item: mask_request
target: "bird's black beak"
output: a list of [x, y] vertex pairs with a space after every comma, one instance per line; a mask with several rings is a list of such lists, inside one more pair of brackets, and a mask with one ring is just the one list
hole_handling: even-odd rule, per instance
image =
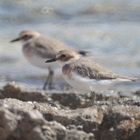
[[83, 56], [88, 56], [89, 54], [89, 52], [84, 50], [82, 50], [78, 51], [79, 54]]
[[17, 38], [12, 40], [9, 42], [13, 42], [20, 41], [21, 38], [19, 37]]
[[57, 58], [51, 58], [53, 59], [48, 59], [48, 60], [44, 62], [47, 63], [58, 61], [57, 60]]

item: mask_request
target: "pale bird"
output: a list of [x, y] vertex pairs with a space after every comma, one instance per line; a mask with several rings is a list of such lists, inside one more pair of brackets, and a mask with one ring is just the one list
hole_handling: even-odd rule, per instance
[[[49, 37], [43, 35], [38, 32], [29, 30], [25, 30], [25, 31], [20, 32], [19, 37], [11, 41], [12, 42], [21, 41], [22, 45], [22, 51], [25, 57], [32, 65], [42, 68], [46, 69], [46, 67], [49, 71], [49, 73], [43, 87], [43, 89], [46, 89], [47, 85], [50, 90], [52, 87], [53, 78], [54, 72], [55, 67], [56, 69], [56, 64], [55, 62], [50, 64], [47, 64], [47, 65], [43, 62], [47, 59], [50, 59], [55, 57], [58, 52], [65, 49], [72, 50], [67, 45], [60, 41], [56, 39]], [[87, 53], [84, 51], [80, 51], [78, 52], [82, 55], [84, 55]]]
[[93, 59], [85, 57], [85, 58], [81, 56], [76, 52], [71, 50], [72, 51], [66, 50], [62, 50], [55, 57], [51, 59], [46, 61], [46, 63], [49, 63], [57, 61], [61, 64], [62, 68], [62, 72], [65, 80], [74, 88], [78, 91], [83, 92], [88, 92], [93, 91], [99, 89], [106, 89], [106, 87], [112, 85], [116, 83], [121, 82], [135, 81], [138, 78], [129, 77], [116, 74], [105, 68], [96, 63]]

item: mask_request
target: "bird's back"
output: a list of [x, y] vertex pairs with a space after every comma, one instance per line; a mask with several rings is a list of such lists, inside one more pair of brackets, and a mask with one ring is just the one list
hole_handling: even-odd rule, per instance
[[103, 67], [97, 63], [93, 60], [88, 58], [85, 58], [81, 57], [80, 59], [76, 61], [69, 64], [66, 64], [63, 68], [63, 72], [65, 68], [66, 69], [69, 69], [69, 73], [70, 73], [70, 69], [78, 75], [85, 78], [91, 79], [102, 80], [120, 79], [124, 80], [123, 79], [127, 81], [128, 80], [132, 81], [137, 79], [135, 78], [124, 76], [123, 76], [116, 74], [109, 70]]
[[34, 43], [35, 43], [34, 45], [36, 49], [34, 50], [36, 50], [36, 54], [39, 55], [44, 58], [51, 58], [55, 57], [58, 52], [65, 49], [68, 49], [67, 45], [66, 45], [62, 42], [58, 40], [48, 37], [40, 36], [40, 37], [36, 39]]

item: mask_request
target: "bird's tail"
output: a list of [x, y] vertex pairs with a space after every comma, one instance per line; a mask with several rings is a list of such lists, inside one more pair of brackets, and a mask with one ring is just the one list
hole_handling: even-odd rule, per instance
[[118, 78], [119, 79], [123, 81], [131, 81], [135, 82], [135, 81], [139, 80], [139, 79], [135, 77], [123, 76], [119, 75]]

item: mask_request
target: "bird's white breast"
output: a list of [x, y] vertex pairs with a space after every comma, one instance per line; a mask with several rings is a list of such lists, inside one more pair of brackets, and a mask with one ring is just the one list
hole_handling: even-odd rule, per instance
[[74, 88], [78, 91], [86, 93], [87, 92], [95, 91], [96, 89], [96, 91], [99, 90], [106, 89], [107, 87], [108, 86], [112, 84], [114, 82], [111, 80], [100, 80], [90, 79], [86, 77], [82, 77], [75, 73], [72, 73], [72, 76], [70, 77], [66, 75], [64, 75], [65, 80]]
[[47, 63], [44, 62], [48, 59], [46, 58], [44, 58], [36, 54], [34, 49], [36, 49], [34, 47], [30, 46], [28, 46], [24, 45], [22, 49], [24, 55], [27, 60], [33, 65], [38, 67], [43, 68], [45, 69], [49, 67], [54, 68], [56, 68], [58, 66], [57, 62]]

